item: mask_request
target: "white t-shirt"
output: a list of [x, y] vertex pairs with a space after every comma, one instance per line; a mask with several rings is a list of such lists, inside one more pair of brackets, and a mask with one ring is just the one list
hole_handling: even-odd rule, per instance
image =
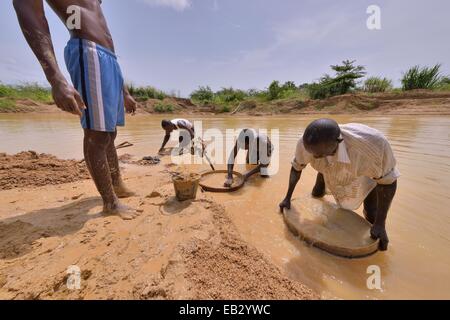
[[194, 127], [192, 123], [188, 120], [184, 119], [175, 119], [171, 120], [171, 123], [175, 125], [179, 130], [180, 126], [180, 125], [186, 127], [184, 128], [192, 129]]

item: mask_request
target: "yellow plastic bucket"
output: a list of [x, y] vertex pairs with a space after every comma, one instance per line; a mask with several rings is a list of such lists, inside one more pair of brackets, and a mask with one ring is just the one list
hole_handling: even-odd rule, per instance
[[201, 177], [199, 174], [192, 173], [187, 175], [175, 175], [172, 179], [177, 199], [180, 201], [184, 201], [188, 200], [195, 199], [197, 194], [199, 184]]

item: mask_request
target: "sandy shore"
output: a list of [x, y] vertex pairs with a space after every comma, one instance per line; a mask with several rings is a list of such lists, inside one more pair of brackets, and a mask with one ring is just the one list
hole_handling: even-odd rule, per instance
[[[140, 213], [138, 219], [126, 221], [114, 216], [104, 216], [100, 213], [102, 205], [92, 181], [86, 179], [85, 175], [71, 176], [72, 182], [59, 184], [57, 177], [38, 186], [16, 182], [0, 188], [0, 299], [318, 299], [317, 295], [300, 283], [288, 279], [280, 269], [254, 248], [244, 241], [230, 219], [227, 211], [208, 194], [199, 192], [197, 200], [179, 203], [175, 198], [169, 172], [175, 168], [164, 158], [162, 164], [151, 166], [139, 166], [123, 164], [126, 183], [139, 194], [135, 197], [124, 200], [127, 204], [136, 207]], [[81, 274], [81, 290], [69, 290], [66, 285], [68, 277], [67, 270], [72, 265], [79, 267]], [[45, 170], [51, 177], [59, 165], [29, 168], [14, 168], [22, 173]], [[8, 175], [11, 169], [4, 164], [0, 169], [0, 174]]]

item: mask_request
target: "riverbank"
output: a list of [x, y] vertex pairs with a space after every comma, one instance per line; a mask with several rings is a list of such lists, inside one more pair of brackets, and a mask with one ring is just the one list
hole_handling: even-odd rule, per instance
[[[169, 97], [161, 100], [155, 99], [149, 99], [138, 103], [137, 114], [210, 115], [240, 115], [261, 116], [291, 114], [377, 114], [404, 115], [450, 115], [450, 92], [446, 91], [414, 90], [415, 91], [370, 94], [364, 93], [356, 93], [337, 96], [321, 100], [315, 100], [299, 98], [292, 98], [263, 102], [256, 100], [246, 100], [238, 104], [226, 108], [216, 105], [198, 105], [187, 99]], [[55, 113], [62, 112], [54, 104], [35, 101], [28, 99], [11, 100], [6, 98], [0, 98], [0, 105], [8, 103], [8, 107], [0, 108], [0, 113]]]
[[[140, 216], [132, 221], [126, 221], [114, 216], [102, 216], [101, 211], [101, 201], [91, 180], [86, 180], [84, 166], [73, 166], [74, 162], [32, 152], [14, 156], [2, 155], [5, 160], [0, 169], [0, 175], [13, 176], [12, 168], [25, 174], [16, 178], [16, 184], [0, 185], [0, 299], [318, 299], [317, 295], [299, 282], [288, 279], [266, 256], [244, 240], [231, 220], [226, 209], [209, 194], [200, 192], [196, 201], [180, 202], [176, 201], [169, 173], [177, 168], [165, 157], [160, 165], [140, 166], [122, 164], [127, 185], [139, 193], [136, 197], [125, 199], [125, 203], [138, 209]], [[79, 290], [67, 289], [68, 269], [75, 265], [81, 271], [81, 286]], [[54, 178], [32, 186], [25, 173], [36, 175], [36, 171]], [[79, 175], [71, 177], [73, 182], [67, 183], [62, 175], [60, 169], [71, 165], [74, 171], [79, 170]]]

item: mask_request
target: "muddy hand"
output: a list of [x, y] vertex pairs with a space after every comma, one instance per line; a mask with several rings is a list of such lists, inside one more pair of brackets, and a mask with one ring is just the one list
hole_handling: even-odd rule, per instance
[[60, 81], [52, 85], [52, 95], [56, 105], [60, 109], [67, 112], [77, 115], [81, 117], [83, 112], [86, 108], [84, 104], [83, 100], [80, 95], [73, 86], [69, 85], [66, 81]]
[[371, 231], [370, 231], [372, 239], [377, 240], [375, 239], [379, 239], [380, 240], [380, 244], [379, 247], [380, 251], [385, 251], [388, 249], [388, 245], [389, 241], [385, 228], [380, 226], [374, 225], [371, 229]]
[[127, 112], [128, 113], [134, 115], [135, 115], [136, 109], [137, 107], [137, 103], [133, 97], [127, 92], [124, 95], [124, 105]]
[[280, 212], [283, 213], [284, 208], [288, 209], [288, 211], [291, 207], [291, 201], [289, 199], [285, 199], [279, 204], [280, 210]]

